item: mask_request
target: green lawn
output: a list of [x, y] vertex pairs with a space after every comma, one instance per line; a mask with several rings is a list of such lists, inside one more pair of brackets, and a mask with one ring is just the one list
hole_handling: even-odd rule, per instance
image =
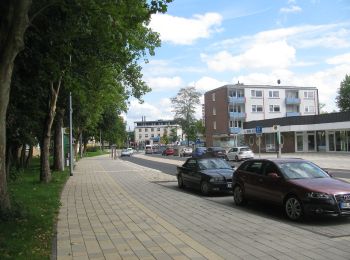
[[50, 255], [52, 250], [52, 240], [54, 236], [56, 220], [60, 205], [60, 193], [69, 175], [68, 171], [62, 172], [52, 172], [52, 181], [48, 184], [41, 184], [39, 181], [39, 159], [34, 159], [31, 167], [18, 175], [17, 179], [13, 181], [9, 181], [8, 186], [14, 214], [8, 219], [0, 219], [0, 259], [50, 259]]
[[110, 153], [109, 152], [101, 150], [97, 150], [95, 151], [89, 151], [85, 153], [84, 152], [84, 157], [90, 157], [102, 155]]

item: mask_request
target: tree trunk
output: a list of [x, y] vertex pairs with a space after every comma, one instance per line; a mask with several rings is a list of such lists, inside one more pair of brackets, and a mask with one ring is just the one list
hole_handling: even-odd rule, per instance
[[56, 90], [52, 81], [51, 83], [50, 90], [49, 111], [47, 115], [44, 123], [43, 134], [41, 143], [40, 172], [40, 181], [46, 183], [50, 182], [51, 178], [51, 174], [49, 158], [50, 152], [51, 130], [55, 114], [57, 100], [60, 88], [62, 77], [59, 78]]
[[64, 156], [62, 152], [62, 141], [63, 143], [62, 137], [63, 117], [64, 113], [64, 109], [58, 109], [57, 112], [54, 136], [54, 162], [53, 169], [59, 171], [63, 171], [64, 169], [62, 165], [64, 159], [63, 156]]
[[25, 168], [28, 168], [30, 162], [33, 156], [33, 145], [30, 145], [30, 146], [29, 150], [28, 155], [25, 162]]
[[14, 61], [18, 53], [22, 50], [24, 45], [23, 40], [24, 34], [29, 23], [28, 14], [31, 4], [31, 0], [19, 0], [15, 1], [11, 0], [2, 0], [0, 15], [0, 212], [6, 212], [11, 209], [11, 205], [7, 188], [6, 167], [5, 163], [6, 161], [6, 115], [9, 97]]
[[21, 148], [21, 152], [19, 160], [19, 166], [20, 168], [24, 168], [26, 155], [26, 145], [24, 144], [22, 144]]

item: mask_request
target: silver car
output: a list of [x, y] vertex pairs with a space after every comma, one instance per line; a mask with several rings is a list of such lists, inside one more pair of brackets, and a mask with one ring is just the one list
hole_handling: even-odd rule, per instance
[[246, 159], [252, 159], [254, 158], [254, 154], [250, 148], [246, 146], [241, 146], [243, 147], [234, 147], [230, 149], [227, 153], [228, 160], [233, 160], [238, 161]]

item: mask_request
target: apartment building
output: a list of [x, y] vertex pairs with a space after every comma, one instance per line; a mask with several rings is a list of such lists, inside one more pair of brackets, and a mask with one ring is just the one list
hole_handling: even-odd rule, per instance
[[182, 131], [181, 126], [177, 124], [174, 120], [166, 120], [146, 121], [145, 117], [142, 117], [142, 121], [138, 121], [134, 122], [134, 128], [135, 146], [144, 147], [144, 145], [155, 144], [160, 144], [161, 137], [165, 135], [169, 137], [174, 133], [180, 141], [182, 137]]
[[206, 92], [204, 96], [205, 108], [205, 114], [206, 138], [207, 146], [219, 146], [228, 147], [238, 145], [244, 142], [243, 132], [243, 123], [245, 122], [285, 117], [290, 117], [308, 115], [315, 115], [319, 114], [318, 90], [314, 87], [279, 86], [261, 85], [246, 85], [240, 83], [232, 85], [225, 85], [216, 89]]

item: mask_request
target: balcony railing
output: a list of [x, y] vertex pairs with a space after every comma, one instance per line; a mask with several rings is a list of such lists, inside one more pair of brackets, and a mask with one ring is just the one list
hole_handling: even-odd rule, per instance
[[229, 128], [230, 134], [237, 134], [241, 133], [242, 129], [243, 128], [235, 127], [231, 127]]
[[286, 112], [286, 116], [289, 117], [298, 116], [302, 115], [298, 112]]
[[229, 102], [232, 104], [244, 104], [246, 101], [245, 97], [229, 97]]
[[237, 118], [239, 119], [246, 118], [246, 113], [242, 112], [230, 112], [230, 118], [234, 118], [237, 119]]
[[285, 103], [286, 101], [286, 105], [300, 104], [301, 102], [300, 98], [288, 97], [287, 96]]

